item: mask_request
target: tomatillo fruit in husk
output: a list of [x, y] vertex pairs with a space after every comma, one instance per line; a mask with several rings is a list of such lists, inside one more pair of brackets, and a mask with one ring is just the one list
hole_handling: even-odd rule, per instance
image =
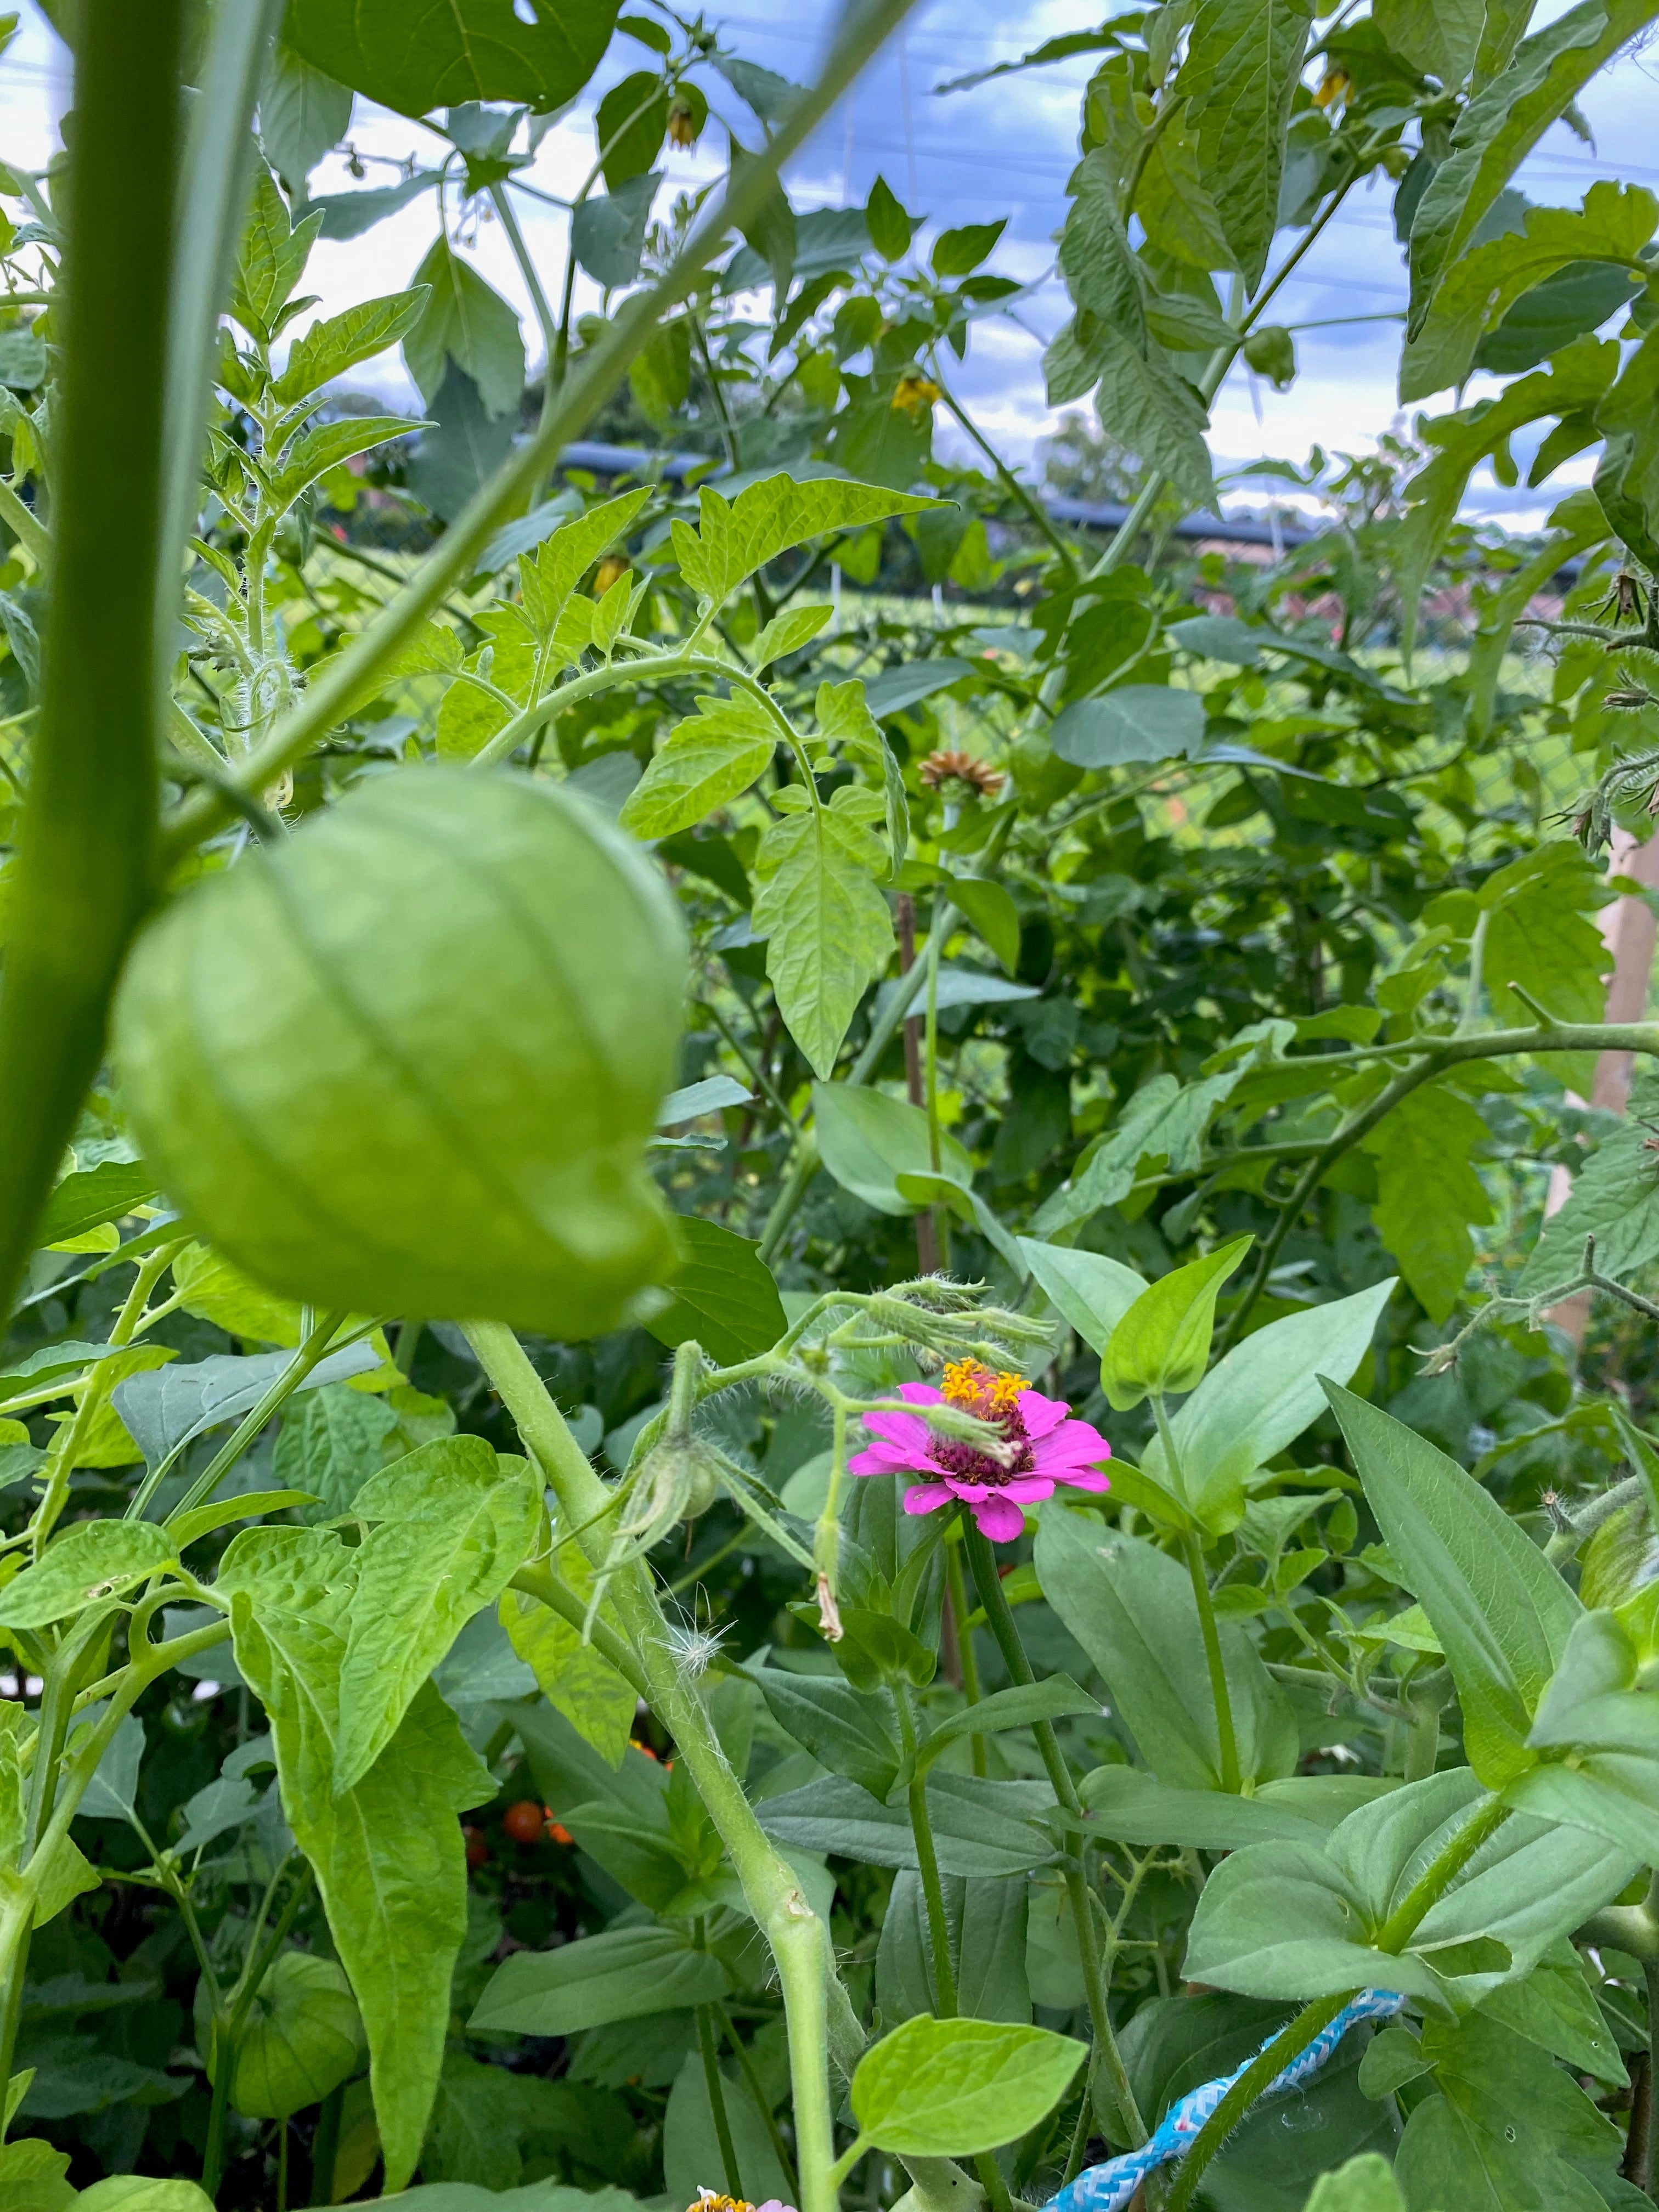
[[223, 1254], [261, 1282], [321, 1307], [495, 1320], [557, 1337], [579, 1339], [617, 1326], [635, 1293], [674, 1269], [671, 1222], [646, 1170], [644, 1148], [673, 1071], [687, 958], [673, 897], [642, 854], [577, 797], [516, 775], [420, 767], [368, 780], [291, 838], [192, 886], [141, 932], [117, 999], [113, 1047], [125, 1099], [144, 1157], [174, 1202]]

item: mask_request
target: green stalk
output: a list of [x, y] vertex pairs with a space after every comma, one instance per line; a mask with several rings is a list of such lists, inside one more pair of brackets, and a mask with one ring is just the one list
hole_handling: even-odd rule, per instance
[[[935, 2009], [940, 2018], [956, 2017], [958, 2000], [946, 1912], [926, 1792], [926, 1771], [914, 1774], [908, 1790], [908, 1805], [934, 1962], [933, 1974]], [[902, 1683], [895, 1686], [895, 1701], [900, 1723], [902, 1746], [907, 1765], [913, 1765], [917, 1743], [912, 1698]]]
[[[982, 1694], [970, 1627], [967, 1626], [969, 1610], [960, 1546], [948, 1541], [944, 1546], [946, 1583], [965, 1703], [970, 1705], [980, 1703]], [[984, 1735], [976, 1732], [969, 1739], [972, 1771], [977, 1778], [984, 1778], [988, 1769]]]
[[309, 2199], [312, 2206], [331, 2207], [334, 2201], [333, 2179], [337, 2156], [343, 2116], [344, 2089], [343, 2083], [330, 2093], [321, 2102], [312, 2145]]
[[1642, 2153], [1644, 2163], [1641, 2183], [1651, 2197], [1659, 2182], [1659, 2081], [1655, 2080], [1656, 2049], [1659, 2047], [1659, 1962], [1647, 1960], [1643, 1963], [1650, 2033], [1644, 2136]]
[[183, 0], [156, 0], [140, 9], [117, 0], [88, 0], [79, 17], [64, 295], [64, 368], [53, 412], [60, 447], [54, 498], [54, 617], [46, 635], [40, 723], [14, 866], [16, 885], [0, 1004], [0, 1291], [9, 1303], [85, 1093], [102, 1057], [108, 1007], [126, 948], [156, 889], [157, 758], [164, 721], [166, 663], [161, 641], [167, 313], [178, 145]]
[[[616, 1571], [610, 1582], [611, 1601], [635, 1649], [653, 1709], [667, 1729], [738, 1873], [748, 1908], [769, 1943], [782, 1990], [788, 2033], [795, 2132], [801, 2183], [800, 2212], [836, 2212], [834, 2128], [829, 2085], [827, 1987], [833, 1968], [827, 1930], [801, 1891], [797, 1876], [762, 1831], [699, 1698], [676, 1663], [648, 1571], [633, 1560]], [[610, 1498], [511, 1330], [496, 1322], [469, 1322], [464, 1330], [484, 1371], [512, 1416], [524, 1443], [556, 1492], [562, 1514], [596, 1567], [604, 1565], [608, 1542], [599, 1523]]]
[[725, 2005], [717, 2000], [713, 2006], [757, 2106], [763, 2115], [791, 2197], [799, 2194], [799, 2182], [792, 2158], [752, 2060]]
[[740, 2203], [744, 2201], [744, 2190], [736, 2152], [731, 2131], [709, 2007], [702, 2005], [696, 2008], [696, 2020], [700, 2048], [707, 2088], [727, 2191], [731, 2197]]
[[[1091, 1891], [1079, 1859], [1067, 1864], [1063, 1876], [1077, 1933], [1097, 2059], [1105, 2069], [1117, 2113], [1097, 2112], [1097, 2119], [1109, 2136], [1121, 2131], [1111, 2124], [1117, 2119], [1131, 2138], [1129, 2148], [1139, 2148], [1148, 2136], [1113, 2028]], [[1014, 1683], [1029, 1686], [1035, 1679], [1000, 1582], [991, 1545], [964, 1508], [961, 1520], [964, 1546], [987, 1620]], [[1051, 1723], [1035, 1723], [1033, 1732], [1059, 1803], [1080, 1822], [1083, 1809]]]
[[[1195, 1529], [1183, 1534], [1182, 1547], [1198, 1614], [1209, 1675], [1219, 1746], [1221, 1789], [1227, 1793], [1237, 1794], [1242, 1784], [1235, 1725], [1217, 1620], [1204, 1561], [1202, 1534]], [[1177, 1496], [1181, 1489], [1179, 1463], [1162, 1393], [1154, 1393], [1152, 1399], [1158, 1435], [1163, 1444], [1168, 1473]]]

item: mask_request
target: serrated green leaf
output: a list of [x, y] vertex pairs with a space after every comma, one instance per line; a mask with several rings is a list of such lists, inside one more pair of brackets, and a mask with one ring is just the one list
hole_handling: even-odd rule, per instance
[[256, 180], [240, 249], [230, 311], [251, 337], [268, 343], [280, 325], [282, 313], [306, 266], [311, 248], [322, 225], [321, 215], [309, 216], [295, 228], [270, 172], [261, 169]]
[[1441, 1640], [1462, 1705], [1466, 1749], [1474, 1771], [1488, 1787], [1500, 1787], [1536, 1761], [1526, 1745], [1539, 1699], [1559, 1665], [1571, 1628], [1583, 1612], [1578, 1601], [1518, 1524], [1456, 1462], [1391, 1417], [1333, 1383], [1326, 1387], [1389, 1551]]
[[[1493, 1013], [1500, 1022], [1524, 1025], [1534, 1018], [1510, 987], [1517, 983], [1561, 1023], [1594, 1024], [1604, 1016], [1606, 975], [1612, 956], [1592, 916], [1607, 901], [1606, 885], [1599, 872], [1574, 839], [1550, 842], [1494, 873], [1481, 888], [1480, 902], [1488, 915], [1483, 971]], [[1551, 1056], [1564, 1081], [1588, 1091], [1593, 1078], [1593, 1055]]]
[[854, 786], [836, 789], [828, 805], [791, 812], [769, 828], [757, 853], [752, 929], [768, 940], [767, 969], [783, 1020], [817, 1075], [828, 1078], [860, 996], [889, 956], [893, 941], [891, 915], [876, 880], [886, 870], [886, 854], [869, 827], [872, 812], [884, 812], [882, 800]]
[[124, 1593], [138, 1582], [177, 1565], [177, 1552], [173, 1533], [149, 1522], [100, 1519], [74, 1524], [50, 1545], [37, 1565], [27, 1568], [0, 1590], [0, 1627], [36, 1629], [73, 1616], [110, 1595]]
[[768, 622], [750, 649], [750, 665], [757, 672], [796, 651], [818, 634], [833, 617], [836, 611], [832, 604], [792, 605]]
[[[531, 1668], [544, 1694], [578, 1733], [614, 1769], [621, 1766], [635, 1723], [637, 1698], [634, 1688], [564, 1617], [525, 1592], [508, 1588], [499, 1599], [500, 1616], [515, 1654]], [[556, 1547], [552, 1563], [556, 1572], [585, 1600], [592, 1595], [595, 1571], [577, 1542], [569, 1539]]]
[[1422, 330], [1442, 280], [1455, 268], [1469, 239], [1522, 160], [1611, 56], [1659, 13], [1659, 0], [1581, 0], [1579, 3], [1521, 43], [1510, 64], [1465, 106], [1454, 126], [1451, 155], [1437, 169], [1418, 207], [1409, 241], [1412, 288], [1408, 335]]
[[540, 1482], [525, 1460], [501, 1457], [479, 1437], [458, 1434], [427, 1444], [372, 1476], [356, 1491], [350, 1510], [354, 1518], [377, 1522], [356, 1553], [356, 1585], [339, 1681], [339, 1720], [334, 1790], [337, 1799], [362, 1780], [394, 1735], [414, 1696], [472, 1614], [494, 1603], [532, 1548], [540, 1510]]
[[1397, 544], [1395, 563], [1402, 612], [1402, 643], [1408, 657], [1414, 640], [1418, 608], [1425, 580], [1456, 515], [1470, 477], [1477, 465], [1516, 429], [1548, 416], [1567, 416], [1596, 406], [1620, 369], [1619, 347], [1585, 337], [1564, 350], [1548, 366], [1510, 385], [1495, 402], [1484, 402], [1427, 423], [1425, 435], [1438, 449], [1433, 459], [1411, 480], [1405, 492], [1409, 508]]
[[1129, 243], [1119, 204], [1119, 183], [1115, 165], [1107, 148], [1097, 148], [1085, 155], [1069, 181], [1073, 199], [1060, 235], [1058, 263], [1074, 305], [1116, 328], [1140, 349], [1145, 348], [1146, 320], [1141, 271]]
[[870, 706], [866, 687], [859, 678], [837, 684], [826, 680], [819, 684], [814, 705], [819, 732], [823, 738], [862, 757], [880, 775], [890, 851], [890, 875], [896, 877], [903, 862], [910, 834], [908, 799], [899, 763]]
[[1659, 215], [1659, 202], [1646, 189], [1601, 181], [1589, 187], [1580, 210], [1528, 208], [1522, 233], [1505, 232], [1462, 255], [1437, 289], [1425, 324], [1402, 350], [1399, 391], [1402, 402], [1422, 398], [1465, 380], [1483, 334], [1496, 328], [1513, 304], [1536, 285], [1571, 264], [1600, 261], [1640, 270], [1639, 251], [1650, 242]]
[[624, 803], [619, 817], [622, 826], [642, 839], [659, 839], [690, 828], [748, 788], [769, 765], [781, 734], [777, 721], [750, 691], [734, 691], [727, 698], [699, 697], [696, 714], [675, 726]]
[[1639, 1063], [1629, 1100], [1630, 1121], [1602, 1138], [1595, 1152], [1575, 1173], [1571, 1188], [1561, 1207], [1545, 1221], [1542, 1237], [1528, 1258], [1515, 1287], [1519, 1295], [1534, 1297], [1575, 1278], [1581, 1270], [1585, 1236], [1595, 1235], [1597, 1269], [1623, 1281], [1659, 1260], [1659, 1154], [1649, 1148], [1653, 1116], [1659, 1112], [1659, 1077]]
[[1398, 55], [1451, 90], [1462, 84], [1473, 65], [1486, 12], [1484, 0], [1376, 0], [1371, 16], [1388, 44]]
[[403, 354], [410, 373], [428, 407], [439, 394], [450, 360], [472, 380], [487, 415], [498, 419], [518, 408], [525, 380], [525, 352], [517, 312], [440, 237], [430, 249], [411, 282], [411, 289], [426, 288], [427, 302], [404, 337]]
[[673, 542], [685, 582], [719, 607], [738, 586], [770, 560], [810, 537], [939, 507], [939, 501], [835, 478], [815, 478], [800, 484], [782, 474], [746, 487], [731, 504], [710, 486], [699, 491], [700, 521], [696, 530], [678, 519], [672, 525]]
[[988, 2151], [1028, 2132], [1054, 2108], [1086, 2056], [1085, 2045], [1047, 2030], [1015, 2024], [915, 2016], [866, 2052], [855, 2070], [849, 2095], [860, 2136], [877, 2147], [901, 2155], [941, 2157]]
[[532, 553], [520, 556], [518, 569], [524, 616], [532, 636], [544, 642], [570, 609], [574, 593], [586, 571], [625, 536], [650, 495], [648, 487], [605, 501], [552, 532]]
[[294, 345], [283, 374], [274, 386], [274, 396], [284, 409], [311, 396], [355, 365], [371, 357], [403, 338], [426, 309], [431, 295], [428, 287], [417, 285], [406, 291], [364, 301], [316, 325]]
[[672, 1280], [673, 1303], [648, 1318], [645, 1326], [662, 1342], [672, 1346], [692, 1338], [720, 1365], [732, 1364], [769, 1350], [784, 1334], [787, 1326], [775, 1278], [759, 1256], [757, 1243], [702, 1217], [683, 1216], [676, 1223], [682, 1261]]
[[1415, 1296], [1433, 1321], [1443, 1321], [1461, 1297], [1474, 1257], [1468, 1231], [1492, 1221], [1491, 1202], [1474, 1164], [1474, 1151], [1488, 1140], [1486, 1125], [1475, 1107], [1442, 1084], [1429, 1084], [1406, 1096], [1363, 1143], [1377, 1164], [1378, 1194], [1374, 1215], [1376, 1231]]
[[458, 1814], [493, 1796], [495, 1781], [466, 1746], [453, 1714], [429, 1682], [422, 1684], [388, 1748], [354, 1789], [336, 1798], [333, 1750], [339, 1723], [339, 1685], [356, 1574], [356, 1557], [331, 1531], [261, 1528], [234, 1538], [222, 1564], [218, 1590], [229, 1600], [237, 1666], [264, 1705], [272, 1728], [284, 1813], [314, 1872], [336, 1947], [356, 1993], [369, 2044], [371, 2082], [390, 2191], [407, 2183], [419, 2154], [446, 2042], [453, 1966], [466, 1930], [466, 1869]]
[[1194, 507], [1213, 499], [1213, 484], [1204, 434], [1209, 417], [1196, 390], [1179, 375], [1159, 348], [1149, 346], [1144, 355], [1130, 337], [1107, 325], [1100, 325], [1097, 410], [1106, 431], [1149, 466], [1161, 471]]
[[1195, 143], [1200, 175], [1235, 259], [1252, 289], [1260, 281], [1277, 225], [1286, 128], [1306, 47], [1311, 12], [1306, 0], [1199, 0], [1177, 86], [1189, 95], [1185, 123]]
[[311, 484], [345, 461], [408, 433], [418, 425], [402, 416], [349, 416], [337, 422], [321, 424], [303, 433], [287, 449], [269, 483], [269, 499], [273, 514], [283, 514]]

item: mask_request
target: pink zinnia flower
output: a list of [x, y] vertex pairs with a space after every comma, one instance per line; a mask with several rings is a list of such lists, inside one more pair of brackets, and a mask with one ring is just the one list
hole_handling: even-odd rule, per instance
[[937, 1435], [920, 1415], [895, 1412], [863, 1415], [865, 1427], [877, 1441], [848, 1462], [854, 1476], [906, 1471], [931, 1478], [911, 1486], [902, 1500], [907, 1512], [921, 1516], [959, 1499], [968, 1504], [981, 1532], [993, 1541], [1012, 1541], [1023, 1533], [1023, 1505], [1048, 1498], [1058, 1483], [1098, 1493], [1109, 1489], [1109, 1479], [1098, 1463], [1110, 1456], [1110, 1445], [1091, 1425], [1068, 1417], [1069, 1405], [1040, 1395], [1015, 1373], [994, 1374], [971, 1358], [945, 1366], [943, 1390], [922, 1383], [902, 1383], [896, 1394], [914, 1404], [950, 1403], [1000, 1427], [1006, 1441], [1000, 1455]]

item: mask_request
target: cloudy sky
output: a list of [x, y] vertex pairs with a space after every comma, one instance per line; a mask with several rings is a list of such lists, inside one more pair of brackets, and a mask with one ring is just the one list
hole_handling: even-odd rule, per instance
[[[1017, 55], [1044, 38], [1100, 21], [1088, 0], [1036, 0], [1018, 12], [992, 0], [921, 0], [907, 27], [790, 167], [788, 185], [798, 208], [862, 203], [877, 173], [935, 227], [1011, 217], [992, 267], [1038, 288], [1018, 304], [1018, 321], [981, 321], [958, 381], [961, 396], [1004, 453], [1024, 462], [1053, 420], [1044, 401], [1039, 354], [1067, 309], [1051, 269], [1066, 177], [1075, 158], [1079, 91], [1090, 71], [1088, 58], [940, 97], [939, 82]], [[1392, 381], [1400, 326], [1407, 286], [1382, 178], [1352, 195], [1280, 295], [1284, 319], [1298, 325], [1299, 375], [1284, 396], [1237, 369], [1214, 408], [1212, 443], [1220, 466], [1237, 468], [1263, 454], [1301, 461], [1314, 441], [1332, 451], [1364, 451], [1401, 418]], [[1651, 185], [1659, 174], [1652, 125], [1659, 49], [1628, 55], [1595, 84], [1583, 105], [1595, 140], [1592, 149], [1560, 125], [1548, 134], [1518, 179], [1534, 201], [1573, 205], [1598, 176]], [[0, 64], [0, 155], [33, 165], [45, 159], [69, 90], [65, 54], [37, 11], [25, 0], [23, 32]], [[327, 311], [407, 282], [433, 238], [432, 202], [425, 198], [357, 240], [319, 247], [307, 280]], [[794, 80], [809, 78], [836, 11], [833, 0], [796, 0], [786, 9], [743, 1], [708, 9], [740, 52]], [[568, 196], [593, 160], [592, 104], [610, 82], [645, 63], [644, 50], [619, 39], [586, 99], [547, 135], [530, 178], [548, 191]], [[352, 139], [362, 155], [431, 161], [438, 143], [419, 125], [358, 102]], [[1588, 471], [1559, 473], [1551, 495], [1499, 489], [1484, 471], [1470, 490], [1469, 511], [1534, 527], [1561, 490]], [[525, 202], [524, 227], [550, 293], [562, 281], [564, 216]], [[483, 274], [522, 307], [524, 292], [497, 226], [484, 222], [470, 247]], [[670, 154], [669, 188], [704, 179], [716, 167], [711, 152]], [[415, 397], [395, 360], [382, 371], [381, 389], [407, 404]], [[353, 181], [337, 160], [317, 173], [313, 191], [349, 189]], [[716, 109], [753, 128], [742, 104], [725, 93]], [[1543, 0], [1538, 23], [1565, 11], [1566, 0]], [[371, 162], [368, 181], [392, 181], [395, 172]]]

